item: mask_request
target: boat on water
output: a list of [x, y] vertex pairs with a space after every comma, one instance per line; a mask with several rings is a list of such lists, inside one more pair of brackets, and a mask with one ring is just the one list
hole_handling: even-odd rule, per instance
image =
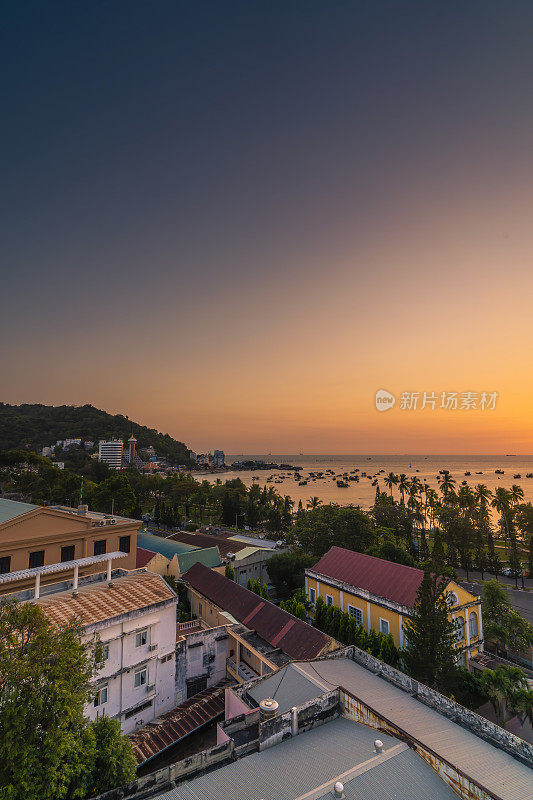
[[496, 469], [495, 472], [495, 474], [504, 474], [504, 470], [498, 469]]
[[467, 471], [463, 474], [466, 476], [470, 476], [471, 474], [471, 472], [469, 471]]
[[308, 485], [308, 481], [307, 480], [303, 480], [299, 482], [299, 484], [300, 486], [304, 486]]
[[512, 478], [517, 479], [521, 479], [521, 474], [517, 474], [512, 476], [514, 477]]
[[341, 480], [337, 480], [336, 482], [338, 487], [341, 488], [348, 488], [349, 485], [347, 481]]
[[533, 478], [533, 473], [527, 473], [525, 477], [528, 478]]

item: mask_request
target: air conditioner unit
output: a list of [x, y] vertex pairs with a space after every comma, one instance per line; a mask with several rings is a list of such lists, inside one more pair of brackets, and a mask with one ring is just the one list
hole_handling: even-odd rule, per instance
[[149, 646], [149, 650], [152, 651], [156, 650], [158, 646], [157, 642], [156, 644], [152, 644]]
[[111, 525], [115, 525], [116, 523], [116, 519], [112, 518], [114, 519], [109, 520], [109, 524]]
[[101, 527], [105, 525], [105, 520], [101, 519], [103, 520], [99, 520], [98, 525], [99, 526]]
[[148, 684], [146, 687], [146, 689], [147, 693], [152, 691], [155, 690], [155, 684]]

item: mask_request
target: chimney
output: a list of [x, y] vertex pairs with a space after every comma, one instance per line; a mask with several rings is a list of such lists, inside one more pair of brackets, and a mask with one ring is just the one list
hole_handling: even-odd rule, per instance
[[77, 511], [78, 515], [83, 516], [87, 516], [88, 514], [88, 505], [86, 504], [80, 504], [77, 509]]
[[276, 716], [278, 712], [278, 704], [274, 699], [266, 698], [260, 702], [259, 706], [260, 712], [260, 721], [263, 722]]

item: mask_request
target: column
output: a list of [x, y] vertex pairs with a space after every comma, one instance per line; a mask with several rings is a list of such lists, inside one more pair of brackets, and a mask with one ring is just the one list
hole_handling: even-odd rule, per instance
[[371, 628], [371, 608], [370, 603], [371, 602], [367, 601], [367, 632], [370, 632]]
[[77, 590], [78, 586], [79, 574], [79, 567], [77, 563], [74, 567], [73, 589], [73, 590]]
[[340, 590], [340, 607], [342, 613], [344, 610], [344, 605], [343, 590]]
[[404, 646], [403, 625], [403, 615], [399, 614], [399, 644], [400, 650], [403, 650]]
[[40, 578], [41, 576], [39, 572], [36, 576], [35, 581], [35, 590], [34, 599], [38, 599], [40, 595]]
[[470, 644], [470, 639], [469, 618], [469, 610], [467, 607], [465, 610], [465, 620], [466, 638], [467, 646], [471, 645]]
[[113, 560], [109, 559], [107, 561], [107, 581], [110, 582], [111, 580], [111, 571], [112, 561]]
[[484, 649], [483, 638], [483, 629], [482, 620], [481, 605], [479, 605], [478, 607], [477, 605], [478, 625], [478, 632], [481, 642], [480, 646], [480, 650], [482, 653]]

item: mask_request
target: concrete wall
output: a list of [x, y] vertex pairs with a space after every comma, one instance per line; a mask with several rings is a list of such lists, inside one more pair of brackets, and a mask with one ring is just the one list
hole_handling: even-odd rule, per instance
[[185, 636], [176, 643], [175, 696], [175, 704], [178, 705], [187, 699], [187, 686], [189, 682], [201, 678], [207, 678], [207, 689], [226, 678], [226, 662], [228, 655], [228, 635], [225, 625], [215, 628], [199, 631]]
[[293, 708], [286, 713], [260, 723], [259, 728], [259, 750], [264, 750], [277, 744], [286, 739], [304, 732], [323, 724], [330, 720], [340, 716], [342, 710], [340, 704], [340, 694], [338, 688], [334, 690]]

